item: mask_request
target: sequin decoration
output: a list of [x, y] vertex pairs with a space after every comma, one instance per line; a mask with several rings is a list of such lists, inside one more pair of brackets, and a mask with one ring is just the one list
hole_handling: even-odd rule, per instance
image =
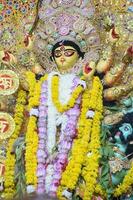
[[16, 32], [14, 28], [11, 24], [5, 24], [5, 26], [1, 29], [0, 34], [0, 46], [4, 48], [5, 49], [9, 49], [14, 45], [16, 44], [15, 35], [16, 37]]
[[36, 10], [36, 6], [37, 0], [3, 0], [1, 1], [0, 2], [0, 50], [4, 50], [8, 51], [15, 52], [24, 47], [24, 38], [26, 34], [28, 34], [31, 29], [35, 18]]
[[22, 14], [23, 15], [25, 15], [29, 13], [35, 8], [37, 0], [16, 0], [18, 1], [14, 0], [8, 0], [4, 1], [4, 0], [0, 2], [0, 23], [4, 22], [7, 18], [18, 13], [18, 12]]

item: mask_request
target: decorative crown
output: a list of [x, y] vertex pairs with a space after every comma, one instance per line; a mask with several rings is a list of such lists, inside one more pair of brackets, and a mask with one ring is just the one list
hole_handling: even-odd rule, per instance
[[[95, 10], [94, 6], [91, 0], [44, 0], [40, 3], [39, 14], [39, 25], [37, 29], [37, 35], [36, 44], [37, 50], [41, 49], [41, 51], [45, 51], [45, 55], [46, 53], [50, 58], [51, 51], [54, 45], [58, 42], [65, 40], [73, 41], [75, 43], [79, 46], [82, 52], [88, 52], [92, 49], [94, 49], [98, 47], [100, 42], [99, 41], [99, 36], [97, 32], [95, 27], [93, 26], [91, 21], [94, 16]], [[45, 46], [45, 50], [44, 49]]]

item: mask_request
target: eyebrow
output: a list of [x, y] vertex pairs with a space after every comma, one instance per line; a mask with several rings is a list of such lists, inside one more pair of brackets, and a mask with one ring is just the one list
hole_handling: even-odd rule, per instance
[[[77, 51], [75, 49], [69, 48], [68, 49], [64, 49], [64, 51], [66, 50], [70, 50]], [[62, 51], [60, 49], [56, 49], [55, 51]]]
[[69, 49], [64, 49], [67, 50], [72, 50], [77, 51], [75, 49], [67, 48]]

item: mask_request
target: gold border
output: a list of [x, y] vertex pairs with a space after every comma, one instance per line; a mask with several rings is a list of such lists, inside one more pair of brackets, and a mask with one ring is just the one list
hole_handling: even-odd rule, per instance
[[0, 112], [0, 119], [1, 117], [6, 119], [9, 123], [9, 128], [7, 132], [3, 134], [1, 132], [0, 135], [0, 139], [3, 140], [4, 140], [10, 137], [13, 133], [15, 129], [15, 124], [14, 120], [9, 114], [4, 112]]
[[0, 95], [4, 95], [4, 96], [13, 94], [14, 93], [15, 93], [19, 86], [19, 80], [18, 76], [14, 71], [10, 70], [0, 70], [0, 74], [4, 74], [11, 75], [13, 78], [13, 84], [14, 84], [12, 89], [4, 90], [0, 90]]

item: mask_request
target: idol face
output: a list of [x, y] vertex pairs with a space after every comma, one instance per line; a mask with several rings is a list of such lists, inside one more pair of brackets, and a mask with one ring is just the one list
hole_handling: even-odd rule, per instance
[[78, 53], [74, 47], [70, 46], [67, 46], [63, 45], [59, 47], [54, 50], [54, 59], [59, 70], [61, 72], [69, 71], [74, 65], [77, 61], [78, 61], [79, 57]]

